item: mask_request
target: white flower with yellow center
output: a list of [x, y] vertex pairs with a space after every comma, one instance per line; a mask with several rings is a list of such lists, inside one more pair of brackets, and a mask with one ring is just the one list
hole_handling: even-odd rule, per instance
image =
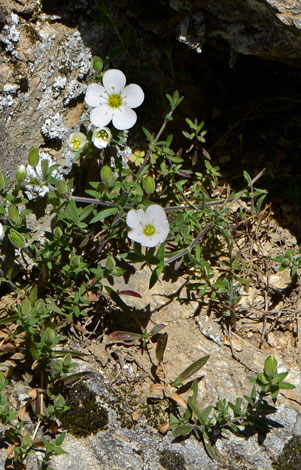
[[135, 210], [131, 210], [128, 212], [126, 221], [131, 230], [128, 235], [130, 239], [141, 244], [142, 246], [149, 247], [154, 247], [159, 243], [163, 243], [167, 238], [169, 231], [169, 223], [163, 208], [158, 205], [151, 205], [145, 211], [141, 209]]
[[112, 120], [113, 126], [119, 130], [124, 130], [133, 127], [138, 117], [133, 109], [141, 105], [144, 100], [144, 93], [140, 86], [136, 84], [130, 84], [126, 86], [126, 78], [123, 72], [117, 69], [110, 69], [105, 72], [103, 76], [103, 86], [99, 84], [95, 83], [88, 85], [85, 97], [85, 100], [88, 105], [94, 108], [90, 114], [90, 119], [93, 125], [97, 127], [104, 127]]
[[99, 128], [95, 129], [92, 135], [92, 141], [94, 145], [98, 148], [106, 148], [109, 144], [112, 137], [112, 135], [109, 128], [105, 127], [101, 128]]
[[79, 132], [73, 132], [69, 137], [67, 142], [70, 150], [78, 152], [79, 151], [85, 146], [87, 139], [85, 135], [83, 133]]

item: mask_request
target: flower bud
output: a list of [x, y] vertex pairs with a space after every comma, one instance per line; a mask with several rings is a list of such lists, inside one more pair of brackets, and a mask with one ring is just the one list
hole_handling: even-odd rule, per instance
[[143, 181], [143, 188], [146, 194], [149, 195], [153, 194], [155, 190], [155, 182], [154, 178], [150, 176], [146, 176]]
[[98, 56], [94, 56], [93, 59], [93, 68], [96, 72], [100, 73], [103, 67], [103, 63], [102, 59]]
[[32, 167], [36, 167], [38, 165], [39, 161], [39, 152], [37, 148], [33, 147], [31, 147], [31, 148], [29, 151], [28, 158], [28, 162]]
[[290, 260], [286, 258], [283, 258], [281, 262], [281, 267], [284, 268], [288, 267], [290, 264]]
[[60, 239], [62, 237], [63, 233], [60, 227], [57, 226], [53, 231], [53, 235], [56, 239]]
[[264, 364], [264, 372], [266, 376], [270, 378], [274, 376], [277, 372], [277, 361], [274, 357], [270, 356], [266, 359], [266, 360]]
[[111, 180], [112, 176], [112, 171], [110, 167], [106, 165], [102, 167], [100, 172], [101, 180], [104, 184], [108, 184]]
[[17, 169], [16, 174], [16, 178], [19, 182], [23, 182], [25, 179], [27, 175], [27, 170], [25, 166], [26, 165], [21, 164]]
[[92, 141], [94, 145], [98, 148], [102, 149], [107, 147], [109, 144], [112, 137], [112, 135], [110, 129], [106, 127], [102, 127], [104, 128], [99, 128], [95, 129], [92, 135]]
[[79, 132], [73, 132], [69, 137], [67, 142], [68, 146], [71, 151], [75, 151], [77, 152], [81, 150], [85, 145], [87, 141], [87, 139], [85, 135], [83, 133]]
[[70, 265], [74, 268], [78, 268], [81, 262], [81, 256], [77, 255], [73, 255], [70, 260]]

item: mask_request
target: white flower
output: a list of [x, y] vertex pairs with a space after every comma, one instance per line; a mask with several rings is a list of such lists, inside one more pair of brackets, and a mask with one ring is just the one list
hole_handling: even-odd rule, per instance
[[126, 86], [126, 78], [122, 71], [115, 69], [110, 69], [105, 72], [103, 76], [103, 87], [99, 84], [95, 83], [88, 85], [85, 98], [86, 103], [90, 106], [94, 108], [90, 114], [90, 119], [93, 125], [100, 127], [106, 126], [111, 120], [115, 128], [119, 130], [124, 130], [133, 127], [138, 117], [133, 109], [141, 105], [144, 99], [144, 93], [140, 86], [136, 84], [130, 84]]
[[109, 128], [105, 127], [101, 127], [103, 128], [99, 128], [95, 129], [92, 135], [92, 141], [94, 145], [98, 148], [106, 148], [108, 144], [109, 144], [112, 137], [112, 135]]
[[163, 243], [167, 238], [169, 231], [169, 224], [163, 208], [158, 205], [151, 205], [145, 211], [141, 209], [135, 210], [131, 210], [128, 212], [126, 221], [131, 230], [128, 235], [130, 239], [141, 244], [142, 246], [153, 247], [159, 243]]
[[83, 133], [79, 132], [73, 132], [69, 137], [67, 142], [68, 144], [69, 149], [73, 151], [79, 151], [85, 146], [87, 139], [85, 135]]
[[4, 231], [3, 226], [0, 222], [0, 242], [3, 240], [4, 236]]

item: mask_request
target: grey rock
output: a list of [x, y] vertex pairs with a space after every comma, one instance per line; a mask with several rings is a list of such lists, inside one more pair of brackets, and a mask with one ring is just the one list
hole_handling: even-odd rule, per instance
[[[256, 0], [235, 0], [230, 3], [226, 0], [217, 0], [213, 2], [206, 0], [196, 0], [190, 4], [190, 11], [187, 12], [188, 6], [186, 1], [180, 1], [170, 0], [170, 6], [176, 10], [185, 11], [187, 16], [183, 19], [179, 27], [179, 36], [181, 40], [190, 44], [191, 48], [202, 47], [205, 36], [208, 43], [212, 44], [220, 38], [228, 42], [235, 53], [247, 55], [255, 55], [264, 59], [279, 61], [301, 67], [301, 4], [299, 0], [284, 1], [280, 0], [266, 0], [262, 1]], [[194, 20], [196, 14], [203, 15], [204, 21], [197, 28]], [[183, 33], [186, 28], [186, 38]], [[186, 27], [189, 22], [191, 27]]]

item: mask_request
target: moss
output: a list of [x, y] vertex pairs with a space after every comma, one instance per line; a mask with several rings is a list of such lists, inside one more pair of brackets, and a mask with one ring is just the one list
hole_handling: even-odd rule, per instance
[[86, 387], [83, 383], [80, 383], [69, 389], [65, 395], [66, 403], [70, 408], [62, 415], [61, 420], [62, 426], [75, 436], [84, 436], [84, 437], [97, 432], [105, 427], [108, 422], [108, 412], [96, 402], [96, 397], [94, 393]]
[[[150, 426], [156, 429], [161, 425], [169, 420], [168, 414], [166, 411], [168, 404], [167, 400], [161, 400], [157, 402], [146, 402], [144, 397], [141, 397], [139, 394], [135, 393], [134, 387], [130, 386], [120, 386], [114, 390], [114, 394], [118, 398], [118, 402], [114, 404], [114, 409], [118, 416], [121, 427], [131, 429], [138, 422], [144, 421]], [[139, 419], [136, 423], [131, 416], [134, 411], [139, 411]]]
[[162, 452], [159, 461], [162, 467], [163, 466], [165, 469], [170, 470], [184, 470], [186, 469], [185, 464], [185, 460], [181, 454], [179, 453], [168, 450]]
[[278, 457], [278, 461], [273, 463], [273, 468], [276, 470], [296, 470], [301, 468], [301, 436], [294, 436], [284, 446], [282, 454]]

